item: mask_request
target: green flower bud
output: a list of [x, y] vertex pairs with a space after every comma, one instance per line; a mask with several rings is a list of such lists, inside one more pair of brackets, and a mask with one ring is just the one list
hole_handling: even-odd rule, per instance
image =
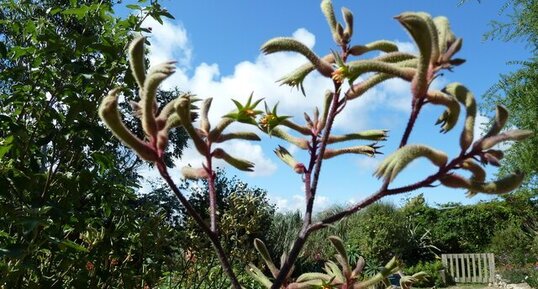
[[265, 276], [262, 271], [253, 264], [249, 262], [249, 264], [246, 271], [251, 277], [260, 283], [266, 288], [269, 289], [271, 288], [273, 284], [268, 277]]
[[233, 132], [231, 133], [222, 134], [213, 142], [217, 143], [221, 143], [232, 139], [237, 139], [255, 141], [261, 141], [260, 137], [256, 134], [251, 132]]
[[453, 96], [461, 103], [465, 106], [466, 110], [466, 117], [464, 127], [460, 137], [460, 146], [462, 151], [466, 151], [469, 147], [473, 141], [474, 135], [474, 128], [476, 115], [477, 111], [475, 98], [473, 94], [464, 86], [460, 83], [451, 83], [444, 88], [443, 92], [447, 93]]
[[274, 128], [271, 133], [271, 135], [277, 137], [295, 145], [300, 148], [306, 150], [310, 147], [308, 147], [308, 142], [306, 139], [300, 138], [295, 137], [282, 130], [278, 128]]
[[[309, 62], [302, 65], [290, 73], [276, 81], [281, 83], [281, 85], [287, 85], [293, 87], [297, 87], [301, 91], [304, 96], [305, 92], [303, 84], [305, 77], [315, 69], [314, 65], [310, 62]], [[332, 53], [323, 57], [322, 60], [330, 64], [335, 62], [334, 56]]]
[[369, 130], [356, 133], [342, 135], [332, 136], [334, 135], [329, 136], [328, 142], [329, 144], [334, 143], [353, 140], [365, 140], [380, 141], [384, 141], [387, 139], [388, 135], [388, 130], [383, 129], [385, 130]]
[[342, 261], [341, 266], [343, 267], [344, 271], [348, 271], [349, 272], [344, 272], [344, 275], [349, 276], [350, 276], [351, 272], [350, 271], [350, 267], [348, 261], [348, 256], [343, 242], [342, 239], [337, 236], [330, 236], [328, 237], [333, 246], [341, 257], [342, 257]]
[[344, 154], [360, 154], [365, 155], [370, 157], [374, 157], [376, 154], [380, 154], [381, 153], [377, 150], [381, 147], [374, 144], [370, 144], [372, 145], [357, 146], [344, 148], [334, 149], [326, 149], [324, 154], [323, 157], [324, 159], [328, 159]]
[[155, 137], [157, 133], [156, 116], [156, 100], [155, 100], [157, 89], [161, 82], [175, 72], [174, 62], [166, 62], [155, 66], [150, 69], [144, 83], [141, 96], [142, 108], [142, 125], [145, 133], [151, 137]]
[[209, 133], [208, 138], [211, 141], [216, 142], [221, 136], [221, 135], [225, 128], [227, 128], [230, 124], [234, 122], [234, 118], [226, 117], [226, 116], [221, 118], [221, 119], [215, 128]]
[[348, 9], [344, 7], [341, 10], [346, 26], [343, 32], [344, 43], [348, 44], [353, 34], [353, 24], [354, 26], [353, 16], [352, 12]]
[[478, 182], [483, 182], [485, 181], [486, 173], [484, 169], [479, 165], [471, 159], [467, 159], [461, 164], [461, 168], [470, 171], [472, 174], [471, 181]]
[[343, 45], [343, 38], [342, 40], [343, 33], [343, 29], [339, 33], [338, 29], [339, 24], [336, 19], [333, 7], [332, 2], [331, 0], [322, 0], [321, 5], [321, 9], [327, 21], [333, 37], [333, 40], [339, 45]]
[[496, 110], [496, 114], [494, 122], [492, 126], [488, 132], [484, 137], [485, 138], [496, 135], [500, 132], [505, 125], [508, 118], [509, 114], [507, 110], [504, 106], [500, 105], [497, 105]]
[[136, 38], [130, 43], [128, 51], [129, 51], [129, 56], [130, 67], [132, 71], [134, 77], [139, 87], [142, 88], [144, 84], [146, 75], [145, 74], [145, 66], [144, 59], [145, 55], [144, 48], [145, 36]]
[[192, 124], [191, 101], [191, 95], [186, 94], [177, 99], [174, 106], [182, 125], [191, 138], [198, 152], [203, 155], [206, 156], [208, 152], [208, 147], [200, 135], [195, 129]]
[[341, 79], [345, 78], [349, 79], [350, 83], [355, 80], [364, 73], [373, 72], [387, 73], [406, 80], [411, 80], [416, 70], [398, 66], [399, 65], [394, 64], [380, 61], [372, 60], [359, 60], [357, 61], [353, 61], [348, 63], [348, 65], [337, 70], [333, 74], [333, 79], [336, 76]]
[[121, 89], [116, 88], [109, 92], [109, 93], [102, 101], [99, 107], [99, 115], [100, 117], [106, 125], [119, 140], [127, 146], [134, 150], [139, 156], [141, 158], [145, 160], [155, 162], [159, 158], [155, 150], [146, 143], [136, 137], [132, 132], [127, 129], [122, 121], [118, 108], [118, 101], [117, 96]]
[[399, 149], [384, 160], [380, 165], [374, 174], [379, 178], [382, 177], [390, 182], [394, 180], [398, 173], [403, 170], [406, 166], [414, 160], [421, 157], [426, 157], [434, 164], [439, 167], [443, 167], [446, 163], [448, 159], [447, 155], [443, 152], [423, 145], [408, 145]]
[[324, 101], [323, 112], [320, 121], [318, 122], [318, 126], [317, 130], [320, 131], [324, 129], [326, 124], [326, 122], [334, 94], [334, 93], [328, 90], [327, 90], [324, 95]]
[[[299, 276], [296, 280], [296, 283], [302, 283], [308, 281], [314, 281], [319, 280], [328, 281], [332, 279], [328, 274], [317, 272], [312, 272], [310, 273], [304, 273]], [[307, 288], [312, 288], [310, 287], [304, 287]], [[298, 287], [293, 287], [296, 288]]]
[[357, 56], [359, 56], [368, 52], [375, 51], [380, 51], [388, 53], [398, 51], [398, 47], [397, 46], [394, 42], [386, 40], [379, 40], [367, 44], [365, 45], [356, 45], [351, 47], [348, 52], [352, 55]]
[[306, 169], [306, 167], [301, 163], [296, 160], [284, 147], [280, 146], [278, 148], [274, 150], [274, 152], [277, 156], [280, 159], [294, 170], [296, 173], [301, 174], [305, 173]]
[[[386, 62], [391, 63], [397, 63], [410, 60], [415, 60], [417, 59], [415, 55], [409, 53], [396, 51], [397, 52], [391, 52], [383, 54], [375, 58], [374, 59], [374, 60]], [[416, 64], [413, 66], [416, 67]]]
[[524, 174], [517, 172], [512, 174], [511, 174], [493, 182], [483, 183], [478, 183], [472, 182], [472, 186], [469, 193], [468, 192], [467, 197], [472, 197], [478, 193], [493, 194], [502, 194], [510, 192], [515, 189], [519, 187], [522, 183], [524, 179]]
[[352, 272], [352, 277], [356, 277], [358, 278], [362, 272], [365, 266], [365, 260], [361, 255], [357, 261], [356, 266]]
[[292, 51], [300, 53], [308, 59], [321, 74], [327, 77], [331, 77], [331, 74], [334, 70], [330, 63], [320, 58], [311, 50], [307, 46], [300, 42], [292, 38], [281, 37], [279, 38], [274, 38], [270, 40], [263, 44], [261, 49], [264, 54], [269, 54], [277, 52], [288, 51]]
[[512, 130], [501, 133], [490, 137], [484, 138], [476, 144], [480, 150], [486, 150], [491, 148], [497, 144], [502, 142], [509, 141], [516, 141], [523, 140], [533, 135], [533, 132], [529, 130], [525, 130], [515, 129], [517, 130]]
[[254, 243], [254, 245], [256, 249], [259, 253], [262, 258], [270, 271], [275, 278], [276, 278], [280, 270], [277, 269], [272, 260], [269, 252], [263, 241], [257, 238], [255, 238]]
[[[308, 126], [310, 126], [310, 124], [307, 124], [306, 128], [305, 126], [301, 126], [293, 122], [288, 119], [286, 119], [281, 122], [281, 125], [288, 127], [302, 134], [307, 136], [311, 136], [312, 134], [312, 130]], [[305, 112], [305, 116], [307, 116], [306, 114]]]
[[445, 133], [451, 130], [456, 124], [459, 117], [460, 107], [457, 99], [453, 96], [449, 94], [446, 94], [440, 91], [435, 90], [433, 91], [428, 91], [427, 96], [427, 100], [431, 103], [437, 105], [442, 105], [446, 106], [446, 109], [438, 119], [435, 124], [441, 124], [441, 132]]
[[212, 152], [212, 156], [219, 159], [223, 159], [225, 161], [229, 164], [242, 171], [253, 171], [254, 164], [252, 162], [238, 158], [233, 157], [226, 152], [222, 149], [221, 148], [217, 148]]
[[504, 156], [503, 152], [499, 150], [487, 150], [480, 155], [482, 164], [490, 164], [494, 166], [500, 166], [500, 160], [502, 160]]
[[422, 97], [426, 94], [430, 79], [429, 73], [430, 63], [436, 62], [439, 57], [439, 52], [438, 37], [436, 29], [430, 15], [422, 12], [407, 12], [401, 14], [395, 18], [404, 26], [411, 35], [420, 51], [419, 64], [417, 68], [417, 72], [414, 77], [412, 83], [413, 94], [418, 97]]
[[472, 197], [479, 193], [491, 194], [495, 194], [495, 195], [507, 193], [515, 189], [520, 186], [524, 179], [524, 173], [517, 172], [492, 182], [477, 182], [470, 180], [458, 175], [453, 174], [444, 177], [440, 180], [442, 184], [448, 187], [457, 188], [465, 188], [470, 190], [467, 194], [467, 197]]

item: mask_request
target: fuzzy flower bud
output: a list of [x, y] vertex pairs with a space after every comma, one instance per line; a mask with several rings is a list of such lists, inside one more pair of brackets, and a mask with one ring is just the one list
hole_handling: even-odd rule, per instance
[[375, 173], [378, 178], [382, 177], [386, 180], [392, 182], [397, 175], [410, 163], [414, 160], [421, 157], [426, 157], [434, 164], [439, 167], [443, 167], [446, 163], [448, 159], [447, 155], [443, 152], [423, 145], [408, 145], [399, 149], [388, 157], [380, 164]]
[[149, 161], [158, 161], [158, 156], [154, 149], [152, 148], [146, 143], [136, 137], [132, 132], [127, 129], [122, 121], [118, 108], [118, 102], [117, 95], [121, 89], [114, 89], [104, 98], [99, 107], [99, 115], [106, 125], [119, 140], [127, 146], [134, 150], [142, 159]]

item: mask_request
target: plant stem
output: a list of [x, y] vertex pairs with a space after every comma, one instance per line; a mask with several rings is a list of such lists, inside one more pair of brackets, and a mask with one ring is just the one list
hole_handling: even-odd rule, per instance
[[[283, 264], [281, 264], [281, 269], [274, 282], [271, 289], [276, 289], [280, 288], [303, 247], [311, 231], [309, 229], [311, 225], [312, 221], [313, 206], [318, 183], [320, 175], [323, 157], [328, 141], [334, 120], [337, 114], [340, 83], [335, 82], [335, 92], [333, 96], [331, 107], [328, 115], [325, 130], [321, 141], [319, 144], [319, 150], [316, 155], [317, 135], [313, 140], [311, 152], [311, 160], [309, 166], [309, 170], [305, 178], [305, 186], [306, 206], [305, 215], [303, 221], [303, 226], [292, 246], [287, 258]], [[311, 170], [313, 166], [314, 170], [313, 175]], [[310, 174], [312, 174], [312, 178], [310, 181]]]
[[209, 238], [216, 252], [222, 266], [224, 270], [228, 276], [232, 285], [232, 288], [237, 289], [242, 289], [233, 270], [221, 245], [218, 235], [212, 231], [208, 225], [204, 221], [194, 208], [177, 187], [172, 179], [169, 174], [165, 164], [161, 158], [156, 164], [160, 174], [167, 183], [176, 196], [185, 208], [187, 212], [195, 221], [202, 230]]
[[217, 200], [215, 185], [215, 174], [212, 168], [212, 157], [210, 151], [211, 146], [212, 145], [208, 144], [208, 152], [206, 158], [207, 165], [206, 169], [208, 174], [207, 181], [208, 181], [209, 197], [209, 201], [210, 227], [211, 231], [218, 236], [217, 219], [216, 221], [217, 215]]

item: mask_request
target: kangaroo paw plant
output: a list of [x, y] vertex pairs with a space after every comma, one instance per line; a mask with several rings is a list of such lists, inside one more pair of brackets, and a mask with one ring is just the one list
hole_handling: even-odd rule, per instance
[[[307, 152], [309, 157], [300, 161], [282, 146], [275, 148], [274, 153], [296, 173], [304, 184], [305, 206], [303, 224], [290, 250], [284, 254], [278, 267], [273, 262], [263, 242], [257, 240], [255, 245], [272, 275], [266, 276], [262, 270], [252, 264], [247, 271], [266, 288], [364, 288], [380, 282], [398, 270], [398, 261], [391, 260], [382, 272], [369, 279], [361, 275], [363, 260], [359, 261], [355, 268], [350, 268], [341, 240], [335, 237], [329, 238], [337, 250], [336, 261], [326, 262], [325, 273], [309, 273], [292, 279], [293, 265], [310, 234], [360, 210], [386, 196], [408, 192], [440, 183], [448, 188], [465, 188], [470, 198], [478, 193], [502, 194], [513, 190], [523, 182], [525, 176], [518, 172], [498, 180], [488, 181], [483, 165], [499, 166], [504, 154], [494, 146], [504, 141], [520, 141], [531, 135], [532, 131], [515, 129], [503, 130], [509, 114], [504, 107], [498, 106], [495, 119], [487, 134], [477, 140], [473, 134], [477, 110], [474, 94], [462, 83], [452, 83], [440, 90], [432, 89], [429, 84], [444, 70], [450, 70], [464, 63], [463, 59], [455, 58], [464, 42], [454, 34], [447, 18], [431, 16], [422, 12], [405, 12], [395, 17], [415, 42], [418, 52], [414, 54], [399, 51], [395, 43], [384, 40], [363, 44], [352, 44], [354, 31], [352, 11], [342, 8], [343, 24], [338, 21], [331, 0], [322, 0], [321, 7], [337, 49], [320, 55], [293, 38], [280, 37], [269, 40], [260, 48], [263, 53], [293, 52], [303, 55], [308, 61], [279, 80], [280, 84], [296, 88], [307, 95], [303, 82], [311, 73], [318, 73], [331, 80], [332, 86], [327, 88], [322, 107], [314, 107], [311, 114], [303, 113], [304, 122], [297, 122], [289, 116], [278, 114], [278, 105], [261, 104], [262, 100], [251, 94], [245, 104], [233, 99], [235, 109], [222, 117], [217, 123], [210, 123], [209, 116], [212, 98], [199, 99], [188, 92], [167, 104], [159, 106], [156, 96], [159, 85], [174, 72], [174, 62], [165, 62], [146, 69], [144, 58], [144, 37], [136, 38], [129, 47], [130, 66], [139, 89], [140, 100], [132, 103], [134, 113], [142, 122], [144, 137], [140, 138], [124, 125], [118, 106], [119, 89], [112, 90], [103, 100], [99, 109], [99, 115], [114, 135], [141, 158], [154, 164], [171, 189], [211, 242], [232, 287], [237, 289], [241, 287], [220, 241], [214, 159], [220, 159], [242, 171], [252, 171], [255, 165], [249, 160], [232, 155], [219, 145], [234, 139], [261, 141], [256, 133], [228, 129], [235, 122], [249, 124], [256, 127], [260, 132], [294, 145]], [[374, 158], [381, 153], [379, 143], [388, 139], [388, 131], [382, 128], [344, 134], [333, 134], [333, 124], [348, 102], [357, 101], [370, 89], [391, 78], [399, 78], [410, 83], [410, 99], [411, 111], [397, 150], [387, 156], [375, 171], [375, 176], [383, 179], [382, 186], [368, 197], [335, 214], [320, 220], [313, 220], [312, 213], [323, 161], [346, 155], [361, 155]], [[181, 171], [185, 178], [206, 179], [208, 184], [210, 222], [206, 223], [174, 183], [163, 160], [170, 131], [181, 127], [188, 133], [196, 150], [206, 160], [198, 167], [184, 167]], [[446, 152], [418, 143], [408, 143], [422, 108], [428, 105], [443, 106], [445, 109], [436, 121], [442, 133], [454, 130], [461, 112], [464, 112], [464, 123], [459, 140], [460, 153], [451, 159]], [[428, 176], [411, 184], [399, 187], [391, 187], [392, 182], [412, 161], [425, 157], [435, 165], [435, 170]], [[421, 272], [411, 276], [402, 277], [402, 288], [408, 288], [414, 282], [424, 276]], [[365, 54], [374, 51], [381, 53], [372, 58], [364, 58]], [[465, 171], [470, 177], [458, 174], [457, 171]]]

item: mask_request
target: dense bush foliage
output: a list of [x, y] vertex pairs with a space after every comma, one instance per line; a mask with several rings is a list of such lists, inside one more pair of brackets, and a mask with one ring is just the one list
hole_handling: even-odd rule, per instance
[[428, 277], [414, 284], [417, 287], [425, 288], [428, 287], [446, 287], [451, 283], [449, 279], [449, 274], [447, 271], [444, 279], [441, 271], [445, 269], [444, 268], [440, 260], [436, 260], [438, 261], [424, 262], [420, 261], [420, 262], [413, 266], [408, 267], [403, 271], [407, 274], [411, 274], [417, 272], [423, 271], [428, 273]]

